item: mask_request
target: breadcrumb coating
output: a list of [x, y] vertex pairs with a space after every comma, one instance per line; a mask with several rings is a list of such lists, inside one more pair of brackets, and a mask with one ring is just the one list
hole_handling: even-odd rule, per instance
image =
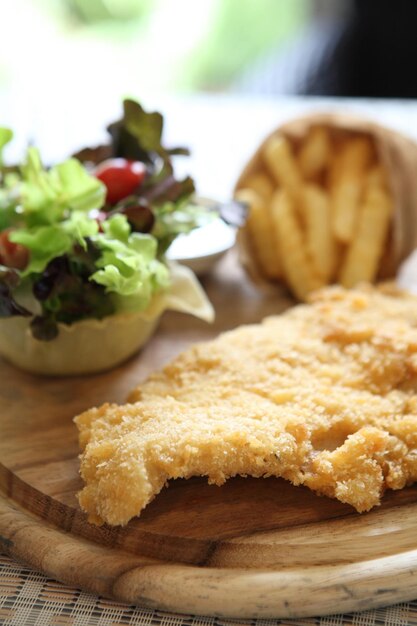
[[90, 522], [123, 525], [140, 513], [171, 479], [198, 475], [207, 476], [209, 483], [221, 485], [230, 477], [238, 475], [259, 477], [278, 476], [349, 504], [362, 513], [379, 504], [385, 489], [400, 489], [417, 480], [417, 298], [394, 290], [383, 291], [368, 287], [350, 291], [334, 286], [317, 292], [308, 304], [298, 306], [281, 315], [265, 319], [261, 324], [240, 327], [221, 335], [213, 341], [195, 345], [135, 389], [124, 406], [106, 404], [88, 411], [74, 418], [80, 432], [81, 472], [85, 485], [79, 496], [80, 506], [88, 513]]

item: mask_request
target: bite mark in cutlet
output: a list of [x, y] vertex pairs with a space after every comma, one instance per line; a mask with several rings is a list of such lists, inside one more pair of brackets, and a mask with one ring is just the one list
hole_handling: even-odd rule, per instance
[[221, 485], [230, 477], [238, 475], [283, 477], [296, 485], [304, 485], [320, 494], [338, 499], [364, 512], [379, 504], [385, 489], [399, 489], [417, 480], [417, 298], [400, 292], [383, 292], [370, 287], [351, 291], [333, 287], [317, 292], [309, 304], [298, 306], [281, 315], [269, 318], [257, 325], [244, 326], [223, 334], [213, 341], [195, 345], [135, 389], [125, 406], [107, 404], [87, 411], [74, 419], [80, 431], [81, 457], [81, 474], [85, 483], [78, 500], [92, 522], [123, 525], [140, 513], [171, 479], [205, 475], [211, 484]]

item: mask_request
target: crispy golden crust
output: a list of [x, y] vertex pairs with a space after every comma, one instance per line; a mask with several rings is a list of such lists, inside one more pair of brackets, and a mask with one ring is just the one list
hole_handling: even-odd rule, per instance
[[148, 504], [170, 479], [204, 474], [211, 483], [219, 485], [234, 475], [280, 476], [351, 505], [361, 512], [378, 505], [385, 488], [399, 489], [417, 479], [417, 298], [403, 294], [386, 294], [370, 288], [348, 291], [338, 288], [329, 288], [316, 293], [310, 304], [297, 306], [283, 315], [266, 319], [262, 324], [242, 327], [224, 334], [212, 342], [194, 346], [133, 391], [128, 406], [106, 405], [86, 412], [76, 418], [82, 448], [81, 473], [86, 485], [79, 495], [80, 504], [93, 522], [106, 522], [113, 525], [125, 524]]

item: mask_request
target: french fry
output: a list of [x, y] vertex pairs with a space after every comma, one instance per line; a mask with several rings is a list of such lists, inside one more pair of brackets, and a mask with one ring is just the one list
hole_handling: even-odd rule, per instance
[[307, 184], [303, 191], [303, 206], [306, 229], [306, 243], [307, 249], [317, 272], [321, 276], [326, 283], [334, 276], [338, 253], [337, 245], [332, 233], [330, 217], [330, 204], [328, 195], [320, 186], [313, 184]]
[[332, 201], [332, 208], [333, 230], [336, 238], [343, 243], [348, 243], [352, 241], [358, 216], [358, 211], [365, 180], [365, 171], [372, 159], [372, 145], [368, 139], [360, 137], [353, 139], [347, 140], [340, 155], [340, 169], [337, 173], [335, 182], [331, 191]]
[[335, 151], [330, 157], [327, 172], [325, 185], [328, 191], [333, 191], [335, 187], [338, 183], [340, 179], [342, 170], [342, 161], [340, 152]]
[[327, 166], [330, 160], [332, 153], [332, 147], [328, 129], [320, 126], [312, 127], [303, 143], [298, 156], [299, 167], [304, 178], [311, 179], [320, 174]]
[[280, 255], [277, 242], [274, 234], [271, 215], [266, 204], [260, 195], [253, 189], [246, 188], [238, 190], [235, 194], [235, 199], [249, 204], [249, 211], [247, 221], [247, 226], [254, 250], [255, 255], [261, 272], [265, 277], [275, 280], [281, 277], [282, 273], [282, 269]]
[[269, 176], [265, 173], [261, 172], [257, 172], [247, 177], [245, 181], [245, 187], [254, 190], [264, 201], [268, 203], [271, 197], [274, 190], [274, 184]]
[[264, 149], [264, 160], [271, 174], [278, 185], [288, 191], [292, 196], [297, 197], [302, 189], [303, 182], [296, 158], [294, 156], [290, 142], [285, 137], [279, 136], [273, 136], [267, 142]]
[[274, 227], [280, 251], [284, 276], [295, 295], [301, 300], [305, 300], [309, 292], [322, 286], [323, 282], [315, 273], [308, 255], [306, 247], [305, 236], [298, 221], [293, 198], [287, 190], [279, 190], [272, 196], [271, 207]]
[[386, 173], [381, 165], [376, 165], [368, 172], [367, 179], [367, 184], [372, 186], [378, 186], [381, 188], [386, 190], [388, 188], [387, 179]]
[[378, 182], [372, 172], [368, 178], [365, 196], [360, 211], [358, 226], [355, 238], [348, 250], [340, 272], [339, 280], [344, 287], [350, 288], [362, 281], [373, 282], [377, 276], [380, 260], [383, 254], [393, 208], [393, 204], [391, 196]]

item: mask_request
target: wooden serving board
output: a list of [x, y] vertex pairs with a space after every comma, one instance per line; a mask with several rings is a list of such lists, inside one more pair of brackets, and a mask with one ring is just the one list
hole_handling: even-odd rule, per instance
[[89, 407], [108, 400], [123, 402], [129, 390], [155, 368], [160, 366], [191, 342], [212, 337], [219, 332], [279, 312], [292, 303], [282, 294], [260, 294], [251, 287], [232, 254], [225, 258], [205, 286], [217, 310], [217, 321], [211, 327], [188, 316], [166, 314], [156, 335], [139, 356], [109, 373], [81, 378], [51, 379], [24, 374], [4, 362], [0, 363], [0, 549], [52, 577], [93, 592], [130, 603], [178, 612], [239, 617], [294, 617], [360, 610], [417, 598], [417, 488], [387, 493], [381, 508], [360, 516], [347, 506], [278, 479], [235, 478], [222, 487], [208, 486], [204, 479], [174, 480], [139, 517], [123, 528], [97, 527], [90, 525], [78, 506], [76, 494], [79, 489], [77, 432], [71, 417]]

